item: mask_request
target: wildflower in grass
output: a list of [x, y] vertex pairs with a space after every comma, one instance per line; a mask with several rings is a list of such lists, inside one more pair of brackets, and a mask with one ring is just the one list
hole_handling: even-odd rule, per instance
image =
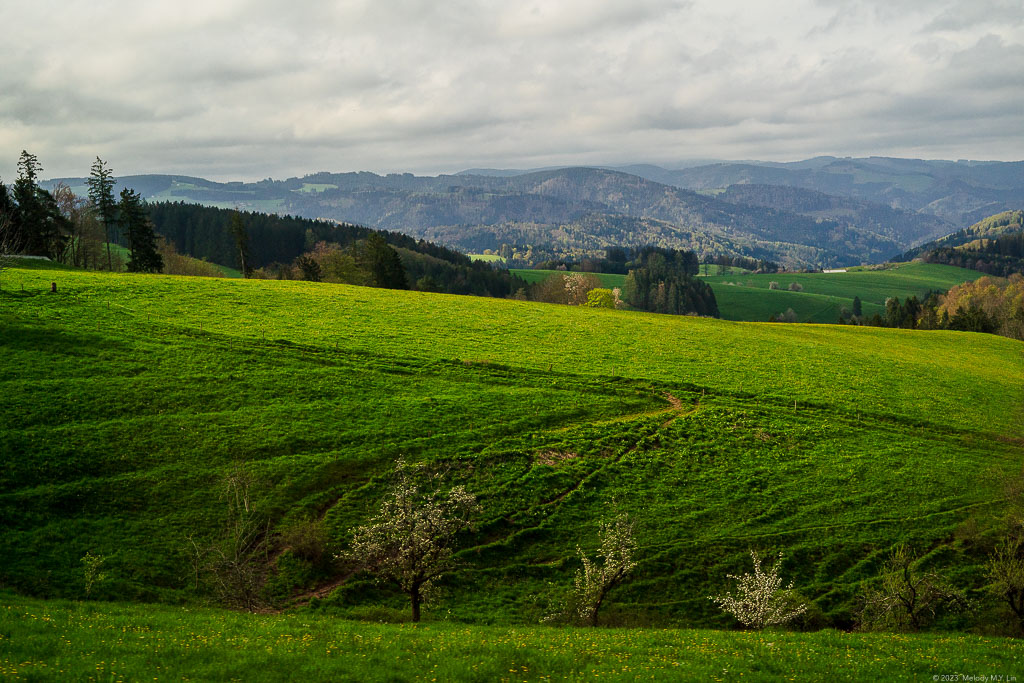
[[745, 626], [759, 630], [769, 626], [783, 624], [804, 613], [808, 606], [793, 595], [793, 582], [783, 589], [779, 571], [783, 556], [779, 553], [775, 563], [765, 571], [761, 565], [761, 559], [755, 550], [750, 550], [755, 572], [740, 576], [730, 575], [726, 577], [738, 581], [736, 591], [720, 596], [708, 597], [725, 611], [731, 613]]
[[379, 512], [369, 523], [355, 530], [350, 552], [344, 557], [357, 562], [360, 567], [375, 573], [381, 578], [392, 582], [410, 596], [413, 622], [419, 622], [421, 603], [429, 601], [435, 580], [454, 567], [453, 554], [457, 535], [471, 526], [471, 518], [480, 510], [475, 497], [459, 485], [445, 494], [440, 492], [441, 475], [434, 475], [426, 479], [435, 486], [429, 490], [414, 482], [404, 462], [399, 461], [396, 468], [397, 482], [382, 502]]

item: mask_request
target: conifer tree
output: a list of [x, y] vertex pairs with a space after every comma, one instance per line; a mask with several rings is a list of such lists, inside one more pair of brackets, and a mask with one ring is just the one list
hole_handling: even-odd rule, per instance
[[145, 205], [138, 192], [125, 187], [120, 194], [121, 200], [119, 206], [119, 220], [123, 233], [127, 237], [131, 255], [127, 267], [130, 272], [160, 272], [163, 267], [162, 258], [157, 250], [155, 233], [146, 213]]
[[112, 262], [110, 249], [111, 235], [111, 227], [115, 224], [117, 207], [113, 192], [115, 180], [108, 165], [97, 156], [95, 161], [91, 168], [91, 174], [87, 181], [89, 198], [100, 219], [104, 226], [108, 266], [108, 270], [112, 270]]
[[14, 240], [19, 244], [23, 253], [54, 258], [60, 255], [64, 248], [64, 239], [61, 233], [63, 218], [51, 194], [38, 186], [38, 175], [43, 170], [35, 155], [23, 150], [18, 163], [19, 175], [14, 185], [13, 198], [17, 205], [14, 223]]
[[240, 213], [236, 211], [232, 214], [230, 226], [231, 233], [234, 238], [239, 257], [240, 268], [243, 278], [248, 277], [251, 268], [249, 265], [249, 237], [247, 229]]

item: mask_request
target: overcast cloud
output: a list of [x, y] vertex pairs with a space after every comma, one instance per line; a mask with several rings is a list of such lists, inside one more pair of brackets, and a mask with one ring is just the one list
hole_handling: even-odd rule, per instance
[[1024, 0], [785, 0], [771, 3], [733, 0], [602, 0], [474, 1], [351, 0], [333, 3], [211, 0], [164, 2], [40, 1], [0, 4], [0, 178], [10, 183], [22, 148], [37, 154], [48, 176], [85, 175], [97, 154], [109, 162], [116, 174], [184, 173], [216, 179], [282, 178], [320, 170], [437, 173], [477, 166], [502, 167], [649, 162], [670, 166], [692, 158], [792, 160], [823, 154], [1021, 160], [1024, 152]]

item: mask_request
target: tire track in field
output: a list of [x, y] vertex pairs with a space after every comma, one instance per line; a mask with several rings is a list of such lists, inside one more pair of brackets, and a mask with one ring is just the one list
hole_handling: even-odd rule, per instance
[[[590, 426], [597, 426], [622, 423], [664, 414], [673, 413], [672, 418], [660, 425], [659, 429], [666, 427], [677, 419], [697, 413], [701, 406], [699, 400], [696, 406], [684, 412], [685, 403], [670, 392], [665, 391], [660, 395], [671, 405], [665, 408], [583, 424]], [[559, 504], [567, 497], [610, 466], [618, 463], [627, 455], [636, 451], [639, 445], [634, 445], [586, 474], [570, 487], [558, 494], [535, 505], [528, 510], [505, 518], [509, 524], [513, 524], [516, 517]], [[346, 582], [358, 572], [353, 570], [324, 584], [289, 597], [287, 608], [266, 610], [271, 613], [279, 613], [289, 608], [308, 605], [314, 598], [323, 599]], [[493, 545], [507, 542], [519, 535], [541, 527], [539, 523], [533, 525], [512, 530], [507, 534], [484, 543], [462, 549], [458, 554], [466, 553]], [[347, 494], [331, 504], [326, 505], [318, 517], [322, 520], [338, 502], [345, 498]], [[583, 426], [578, 424], [546, 431], [546, 433], [559, 433]], [[272, 555], [274, 561], [289, 548], [284, 546]], [[531, 468], [537, 464], [535, 460]]]

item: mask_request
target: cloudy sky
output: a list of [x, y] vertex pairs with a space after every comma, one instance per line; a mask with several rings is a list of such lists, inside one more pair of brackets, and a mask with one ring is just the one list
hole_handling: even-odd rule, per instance
[[97, 154], [118, 174], [183, 173], [218, 179], [282, 178], [321, 170], [438, 173], [469, 168], [648, 162], [673, 166], [691, 158], [794, 160], [821, 154], [1024, 160], [1024, 0], [443, 0], [344, 0], [336, 2], [213, 0], [158, 2], [89, 0], [0, 3], [0, 179], [10, 183], [22, 148], [38, 155], [46, 177], [85, 175]]

